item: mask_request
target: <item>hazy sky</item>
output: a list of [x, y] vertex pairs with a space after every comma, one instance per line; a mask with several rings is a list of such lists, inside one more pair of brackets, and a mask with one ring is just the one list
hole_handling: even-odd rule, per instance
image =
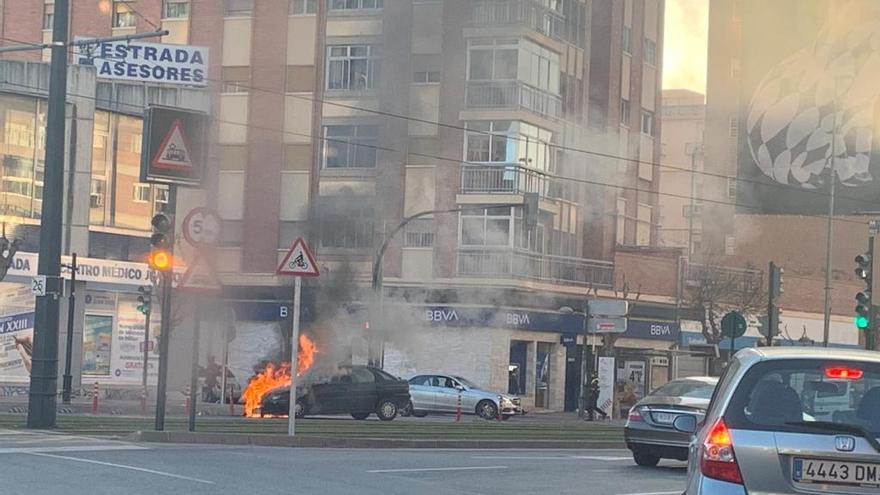
[[664, 34], [663, 89], [690, 89], [705, 94], [707, 59], [707, 45], [709, 0], [666, 0], [665, 27]]

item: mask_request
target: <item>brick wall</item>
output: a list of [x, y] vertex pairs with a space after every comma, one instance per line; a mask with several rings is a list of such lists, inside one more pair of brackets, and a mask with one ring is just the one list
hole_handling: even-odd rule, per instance
[[[0, 33], [4, 39], [0, 39], [0, 46], [14, 45], [20, 42], [42, 43], [42, 25], [43, 3], [35, 1], [8, 0], [2, 3], [3, 8], [2, 19], [3, 24]], [[15, 52], [2, 54], [2, 58], [18, 60], [41, 60], [41, 53], [38, 49], [33, 51]]]

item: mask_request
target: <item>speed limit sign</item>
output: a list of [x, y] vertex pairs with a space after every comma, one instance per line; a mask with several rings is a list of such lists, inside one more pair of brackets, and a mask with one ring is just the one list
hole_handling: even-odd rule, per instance
[[185, 218], [182, 226], [184, 238], [195, 247], [208, 247], [216, 245], [219, 240], [220, 236], [222, 221], [218, 213], [210, 208], [200, 207], [192, 210]]

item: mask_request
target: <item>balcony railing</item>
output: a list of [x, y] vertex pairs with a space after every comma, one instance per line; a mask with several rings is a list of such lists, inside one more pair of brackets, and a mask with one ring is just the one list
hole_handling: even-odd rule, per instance
[[480, 165], [463, 164], [461, 168], [460, 175], [460, 192], [464, 194], [512, 194], [537, 193], [542, 197], [552, 197], [558, 188], [553, 187], [553, 177], [543, 172], [514, 164]]
[[483, 82], [469, 81], [466, 87], [466, 107], [470, 109], [524, 109], [547, 118], [556, 119], [560, 117], [562, 102], [560, 97], [545, 92], [518, 81], [487, 81]]
[[471, 17], [473, 25], [478, 27], [487, 26], [525, 26], [549, 37], [560, 40], [564, 40], [565, 26], [564, 17], [558, 12], [534, 0], [476, 0], [471, 2], [472, 13]]
[[612, 288], [614, 279], [613, 263], [601, 261], [549, 255], [509, 249], [463, 249], [458, 251], [458, 274], [463, 277], [500, 278], [510, 278], [604, 288]]
[[[686, 266], [686, 284], [693, 287], [710, 284], [716, 287], [732, 290], [753, 291], [760, 290], [763, 283], [763, 271], [755, 269], [744, 269], [691, 263]], [[718, 292], [724, 292], [720, 288]]]

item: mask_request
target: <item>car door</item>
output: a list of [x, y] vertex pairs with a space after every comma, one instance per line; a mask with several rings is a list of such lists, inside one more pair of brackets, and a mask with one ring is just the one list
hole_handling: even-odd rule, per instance
[[417, 411], [434, 412], [436, 407], [435, 400], [436, 393], [431, 385], [431, 375], [419, 375], [409, 379], [411, 400], [413, 404], [413, 409]]
[[346, 369], [326, 382], [319, 383], [312, 385], [312, 393], [314, 404], [312, 407], [320, 414], [334, 414], [347, 412], [346, 403], [350, 394], [349, 390], [351, 386], [352, 376], [351, 378], [350, 370]]
[[456, 382], [449, 376], [437, 375], [435, 380], [437, 393], [436, 397], [437, 409], [442, 412], [451, 413], [457, 412], [459, 391], [455, 388]]
[[376, 408], [378, 400], [377, 379], [371, 370], [365, 367], [353, 367], [351, 371], [351, 384], [349, 390], [349, 396], [346, 402], [346, 410], [341, 412], [373, 412]]

